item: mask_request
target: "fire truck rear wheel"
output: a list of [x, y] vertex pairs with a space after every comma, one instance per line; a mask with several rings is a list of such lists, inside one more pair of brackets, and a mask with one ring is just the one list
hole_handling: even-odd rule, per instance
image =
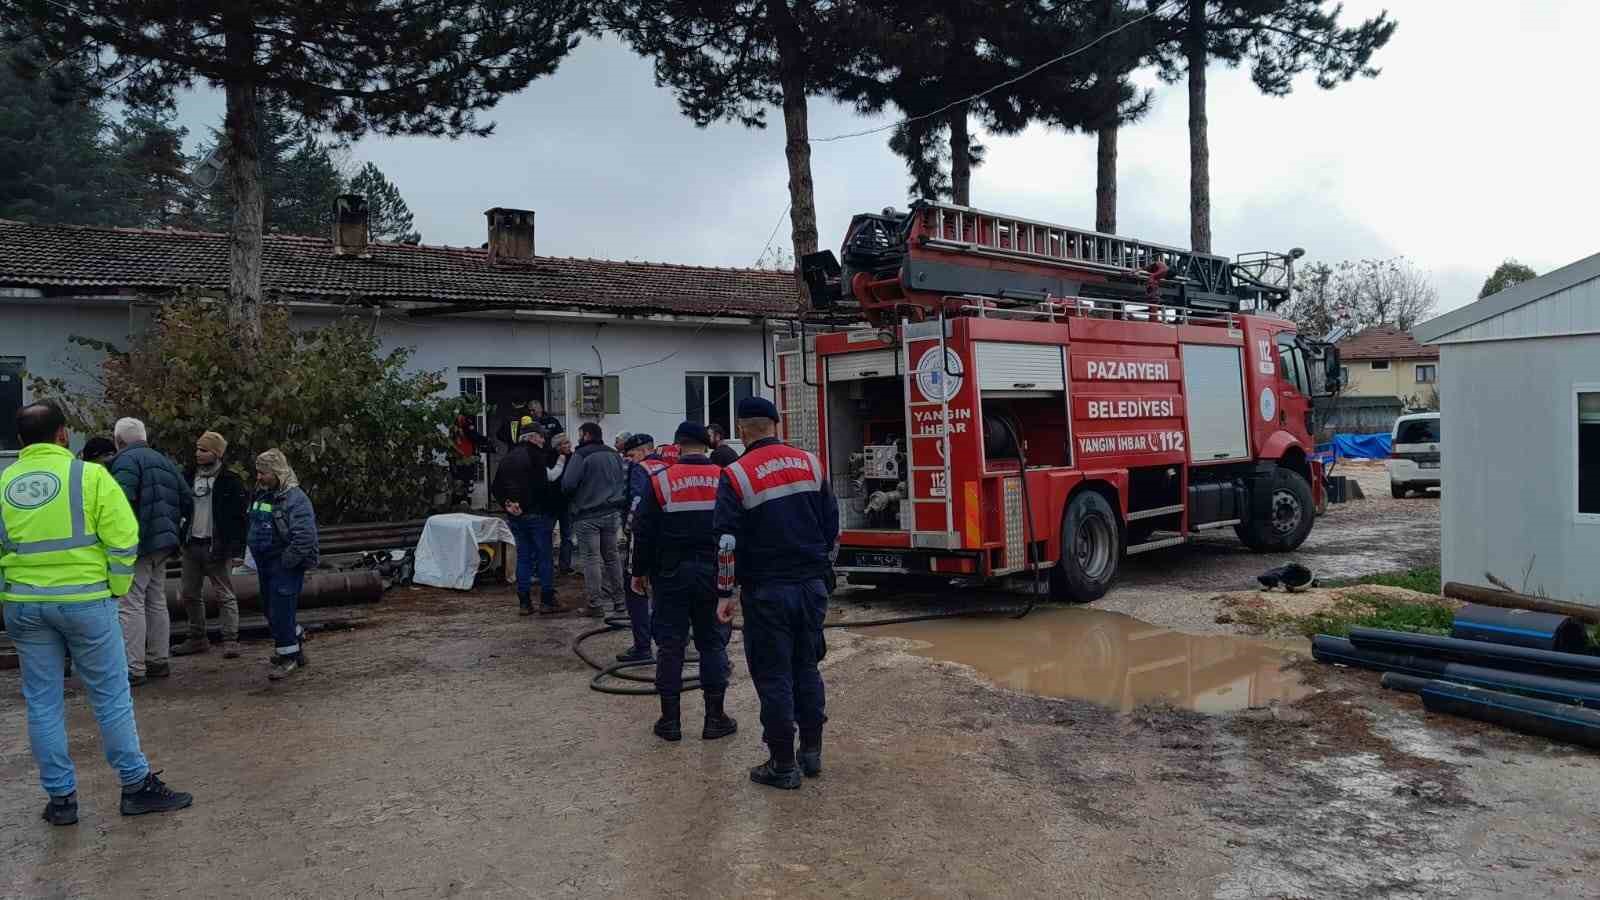
[[1279, 467], [1258, 483], [1268, 494], [1266, 515], [1235, 527], [1235, 531], [1248, 547], [1263, 552], [1287, 552], [1298, 548], [1308, 536], [1313, 524], [1314, 510], [1311, 488], [1303, 476], [1291, 469]]
[[1057, 600], [1081, 603], [1093, 601], [1104, 595], [1116, 578], [1122, 552], [1121, 531], [1116, 512], [1104, 496], [1094, 490], [1084, 490], [1077, 494], [1068, 505], [1063, 516], [1061, 559], [1051, 576], [1052, 592]]

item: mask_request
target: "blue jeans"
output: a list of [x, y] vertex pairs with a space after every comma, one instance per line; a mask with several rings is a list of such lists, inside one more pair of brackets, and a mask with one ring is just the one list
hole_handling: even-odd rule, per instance
[[533, 512], [522, 516], [508, 517], [507, 523], [515, 538], [517, 557], [517, 590], [520, 596], [527, 596], [531, 590], [535, 566], [537, 566], [539, 583], [543, 591], [548, 592], [554, 589], [553, 563], [553, 532], [556, 522], [550, 517]]
[[659, 649], [656, 670], [656, 687], [663, 698], [680, 696], [686, 644], [691, 632], [699, 657], [700, 680], [703, 689], [709, 692], [725, 690], [731, 666], [726, 651], [728, 632], [716, 618], [715, 561], [683, 561], [651, 580], [655, 606], [653, 620], [654, 636]]
[[568, 572], [573, 569], [574, 555], [577, 546], [575, 537], [572, 533], [572, 521], [569, 513], [564, 512], [557, 518], [562, 540], [559, 550], [559, 566], [561, 572]]
[[763, 739], [773, 750], [776, 760], [792, 759], [795, 725], [805, 732], [819, 732], [825, 721], [825, 690], [818, 666], [827, 652], [822, 625], [827, 611], [828, 592], [821, 578], [800, 582], [771, 582], [745, 585], [741, 602], [744, 624], [744, 642], [747, 664], [760, 700]]
[[256, 559], [260, 593], [277, 655], [288, 656], [300, 653], [300, 632], [297, 622], [298, 603], [303, 588], [305, 573], [303, 568], [285, 568], [277, 558], [258, 559]]
[[125, 787], [140, 784], [150, 770], [146, 758], [141, 752], [129, 686], [117, 599], [95, 601], [4, 603], [4, 621], [19, 658], [31, 748], [40, 770], [41, 785], [47, 793], [58, 798], [76, 791], [75, 768], [68, 751], [65, 716], [63, 667], [69, 650], [79, 678], [85, 686], [100, 729], [105, 756]]

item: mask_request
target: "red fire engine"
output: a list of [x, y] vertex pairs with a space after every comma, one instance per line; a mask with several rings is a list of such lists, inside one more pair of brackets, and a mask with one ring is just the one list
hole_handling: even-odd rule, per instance
[[921, 202], [909, 210], [855, 216], [839, 257], [824, 251], [801, 261], [814, 309], [833, 322], [777, 341], [776, 386], [785, 439], [819, 454], [840, 501], [842, 532], [838, 568], [854, 582], [1034, 580], [1048, 577], [1054, 596], [1080, 602], [1100, 597], [1112, 584], [1123, 556], [1174, 546], [1205, 530], [1231, 527], [1248, 546], [1263, 551], [1289, 551], [1305, 540], [1321, 502], [1321, 465], [1312, 458], [1312, 397], [1337, 387], [1337, 351], [1305, 340], [1271, 309], [1287, 297], [1295, 252], [1250, 254], [1237, 260], [940, 203]]

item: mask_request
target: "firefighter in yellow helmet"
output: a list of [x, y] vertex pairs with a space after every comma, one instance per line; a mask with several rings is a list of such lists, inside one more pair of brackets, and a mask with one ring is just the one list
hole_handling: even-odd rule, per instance
[[125, 815], [172, 811], [191, 805], [192, 795], [172, 791], [153, 774], [141, 750], [134, 716], [116, 598], [130, 589], [139, 540], [138, 523], [120, 486], [105, 468], [79, 460], [70, 453], [64, 414], [54, 403], [34, 403], [20, 410], [15, 421], [23, 449], [16, 462], [0, 474], [0, 592], [6, 628], [19, 658], [31, 746], [49, 802], [42, 816], [53, 825], [72, 825], [78, 818], [75, 770], [69, 753], [65, 725], [63, 664], [69, 650], [98, 722], [107, 760], [118, 772], [122, 786], [120, 811]]

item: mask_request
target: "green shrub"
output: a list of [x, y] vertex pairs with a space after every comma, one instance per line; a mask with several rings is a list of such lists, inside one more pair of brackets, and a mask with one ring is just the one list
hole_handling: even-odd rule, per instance
[[457, 412], [476, 412], [465, 399], [444, 396], [445, 383], [440, 372], [407, 371], [410, 349], [383, 353], [369, 323], [351, 316], [317, 329], [291, 328], [286, 307], [270, 305], [262, 310], [263, 338], [258, 346], [245, 346], [224, 305], [187, 298], [163, 304], [148, 329], [126, 350], [75, 338], [107, 352], [99, 378], [103, 396], [87, 397], [57, 380], [34, 380], [34, 396], [56, 398], [67, 407], [74, 429], [108, 436], [116, 417], [135, 416], [147, 424], [151, 445], [186, 463], [198, 434], [216, 430], [229, 440], [229, 464], [252, 481], [255, 455], [273, 446], [283, 450], [317, 508], [319, 521], [329, 524], [416, 518], [428, 513], [446, 486], [451, 447], [447, 429]]

